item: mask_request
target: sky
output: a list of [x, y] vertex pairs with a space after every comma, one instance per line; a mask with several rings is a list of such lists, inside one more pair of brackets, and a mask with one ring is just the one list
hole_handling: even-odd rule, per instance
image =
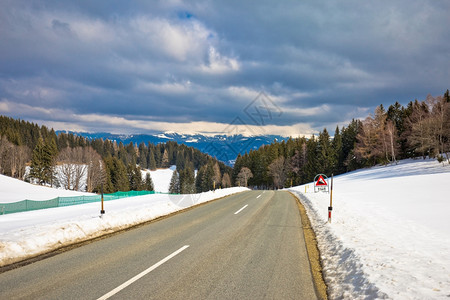
[[163, 132], [248, 135], [273, 134], [288, 136], [310, 135], [326, 128], [332, 133], [337, 126], [346, 126], [354, 118], [364, 118], [380, 104], [388, 106], [396, 101], [403, 105], [414, 99], [424, 100], [428, 94], [439, 97], [450, 87], [450, 2], [446, 0], [350, 1], [181, 1], [173, 0], [151, 1], [130, 1], [0, 0], [0, 114], [63, 130], [133, 134]]

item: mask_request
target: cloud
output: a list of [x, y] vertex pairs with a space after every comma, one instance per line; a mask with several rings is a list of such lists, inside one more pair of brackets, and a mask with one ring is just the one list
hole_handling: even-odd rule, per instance
[[209, 47], [209, 59], [207, 65], [202, 65], [200, 69], [204, 72], [214, 74], [220, 74], [228, 72], [237, 71], [240, 69], [240, 64], [238, 60], [233, 58], [226, 57], [221, 55], [214, 47]]
[[[383, 1], [363, 4], [355, 0], [348, 0], [337, 3], [328, 1], [303, 2], [291, 1], [275, 4], [271, 1], [194, 1], [110, 2], [106, 3], [42, 0], [30, 1], [4, 1], [0, 16], [0, 111], [13, 117], [38, 119], [43, 122], [94, 130], [97, 123], [100, 130], [111, 128], [130, 132], [158, 130], [215, 131], [241, 117], [248, 126], [257, 126], [244, 110], [263, 92], [274, 102], [283, 115], [264, 119], [264, 130], [286, 132], [331, 129], [352, 119], [362, 117], [380, 104], [388, 105], [396, 101], [405, 104], [410, 100], [425, 98], [428, 93], [439, 95], [449, 88], [450, 68], [450, 35], [449, 3], [437, 1], [400, 0], [395, 2]], [[88, 117], [94, 118], [97, 122], [88, 122]]]
[[300, 123], [282, 126], [278, 125], [271, 125], [259, 126], [250, 122], [246, 123], [242, 121], [231, 125], [227, 123], [211, 122], [200, 121], [194, 122], [173, 122], [155, 121], [150, 118], [141, 120], [131, 119], [126, 116], [119, 116], [92, 114], [77, 114], [67, 110], [55, 109], [50, 109], [22, 104], [18, 105], [3, 98], [0, 102], [0, 113], [18, 113], [19, 111], [26, 116], [29, 121], [48, 126], [58, 130], [69, 130], [93, 132], [128, 133], [139, 133], [174, 132], [186, 134], [196, 134], [198, 133], [206, 135], [229, 134], [241, 134], [245, 136], [250, 136], [264, 134], [268, 134], [290, 136], [304, 135], [308, 136], [314, 133], [314, 130], [307, 124]]

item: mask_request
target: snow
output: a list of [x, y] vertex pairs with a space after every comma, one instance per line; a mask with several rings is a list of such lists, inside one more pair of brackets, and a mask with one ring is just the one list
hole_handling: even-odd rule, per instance
[[7, 203], [16, 202], [24, 200], [49, 200], [58, 197], [67, 197], [74, 196], [91, 195], [95, 194], [58, 189], [54, 189], [49, 187], [30, 184], [20, 180], [8, 177], [9, 176], [0, 175], [0, 203]]
[[188, 143], [197, 143], [199, 140], [195, 138], [190, 138], [184, 142]]
[[169, 139], [170, 140], [174, 138], [170, 137], [169, 137], [164, 134], [160, 134], [156, 135], [156, 137], [165, 139]]
[[[0, 215], [0, 266], [12, 263], [68, 245], [93, 238], [163, 216], [180, 210], [187, 207], [243, 191], [248, 189], [237, 187], [190, 195], [179, 195], [157, 194], [119, 199], [105, 202], [104, 206], [106, 213], [100, 218], [100, 202], [80, 205], [25, 212], [5, 215]], [[21, 181], [12, 181], [13, 185], [16, 185], [15, 192], [21, 194]], [[0, 181], [1, 191], [6, 184], [12, 183], [1, 176]], [[52, 190], [48, 189], [47, 199], [51, 198]], [[24, 196], [18, 194], [17, 198], [23, 198]]]
[[301, 186], [290, 189], [299, 196], [307, 211], [316, 234], [323, 265], [325, 279], [331, 299], [353, 299], [382, 298], [405, 299], [448, 299], [450, 292], [450, 219], [448, 215], [450, 208], [450, 166], [441, 164], [434, 160], [405, 160], [396, 165], [376, 167], [357, 171], [334, 177], [332, 223], [327, 223], [330, 198], [328, 193], [314, 193], [313, 185]]
[[159, 169], [152, 171], [145, 170], [141, 171], [142, 173], [143, 178], [145, 179], [146, 173], [149, 172], [154, 186], [154, 190], [157, 192], [164, 193], [168, 193], [169, 191], [169, 187], [170, 183], [173, 173], [174, 170], [176, 170], [176, 166], [171, 166], [170, 168], [164, 169]]

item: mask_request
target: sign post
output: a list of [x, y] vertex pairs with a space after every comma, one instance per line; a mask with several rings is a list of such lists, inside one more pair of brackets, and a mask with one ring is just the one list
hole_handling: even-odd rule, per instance
[[332, 202], [333, 186], [333, 173], [331, 176], [331, 185], [330, 200], [330, 204], [328, 208], [328, 222], [331, 223], [331, 218], [332, 206]]

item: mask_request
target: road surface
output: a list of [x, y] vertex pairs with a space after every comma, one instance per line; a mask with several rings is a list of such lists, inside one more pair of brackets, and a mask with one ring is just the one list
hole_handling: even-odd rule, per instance
[[251, 191], [230, 196], [146, 225], [83, 246], [20, 268], [0, 273], [0, 299], [315, 299], [316, 297], [304, 240], [299, 212], [295, 200], [289, 193], [280, 191]]

